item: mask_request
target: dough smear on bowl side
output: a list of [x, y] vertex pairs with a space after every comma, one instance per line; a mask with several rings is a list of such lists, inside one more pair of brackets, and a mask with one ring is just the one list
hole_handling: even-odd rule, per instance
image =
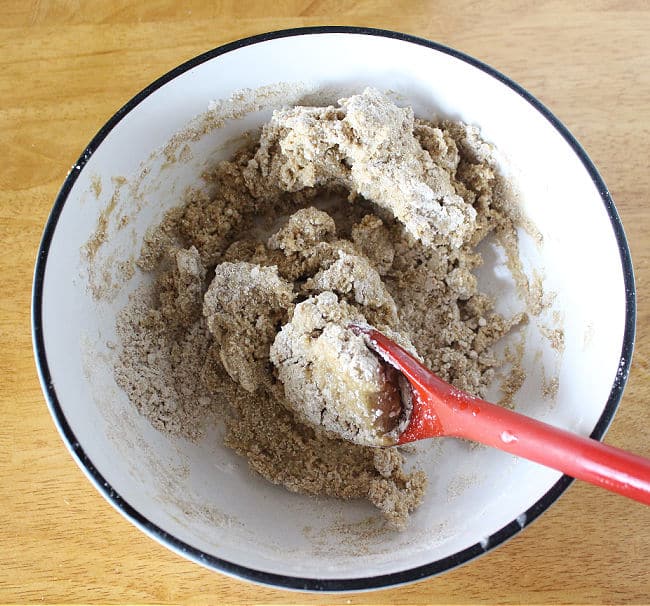
[[409, 349], [444, 380], [481, 397], [499, 365], [491, 346], [524, 318], [521, 314], [507, 319], [494, 312], [493, 301], [479, 291], [472, 270], [482, 261], [475, 247], [489, 232], [514, 233], [514, 226], [488, 146], [480, 139], [477, 129], [458, 122], [434, 122], [414, 118], [412, 109], [398, 107], [377, 90], [367, 89], [330, 107], [294, 107], [275, 112], [256, 143], [247, 146], [203, 176], [214, 196], [197, 189], [145, 237], [139, 265], [154, 275], [154, 286], [134, 297], [117, 320], [123, 348], [114, 375], [133, 403], [158, 429], [196, 439], [215, 418], [226, 423], [225, 444], [247, 459], [251, 468], [268, 480], [298, 493], [370, 500], [395, 528], [403, 528], [425, 495], [426, 477], [421, 470], [406, 471], [406, 455], [396, 448], [372, 448], [344, 441], [320, 424], [328, 420], [352, 434], [360, 430], [356, 418], [390, 432], [402, 422], [394, 394], [386, 396], [392, 381], [376, 358], [347, 327], [350, 321], [372, 324]]

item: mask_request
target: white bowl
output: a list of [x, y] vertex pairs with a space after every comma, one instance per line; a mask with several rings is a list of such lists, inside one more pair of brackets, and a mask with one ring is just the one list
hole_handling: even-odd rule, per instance
[[[107, 500], [144, 532], [176, 552], [207, 567], [256, 582], [294, 589], [329, 591], [363, 590], [404, 583], [446, 571], [498, 546], [547, 509], [572, 481], [558, 472], [494, 451], [445, 438], [420, 447], [414, 456], [429, 473], [430, 486], [424, 502], [403, 533], [383, 531], [368, 504], [294, 495], [250, 473], [245, 461], [220, 445], [218, 429], [197, 444], [158, 433], [141, 417], [114, 383], [111, 366], [115, 316], [144, 277], [138, 270], [131, 278], [124, 263], [136, 255], [145, 229], [181, 200], [182, 189], [196, 181], [205, 162], [229, 156], [241, 132], [261, 126], [275, 107], [304, 100], [332, 101], [370, 85], [393, 94], [398, 103], [413, 106], [418, 116], [445, 116], [478, 125], [503, 156], [503, 166], [519, 183], [524, 211], [544, 237], [542, 247], [521, 230], [521, 253], [526, 272], [542, 271], [546, 293], [556, 293], [551, 306], [527, 325], [524, 364], [528, 377], [516, 400], [517, 409], [558, 426], [600, 439], [615, 413], [630, 367], [635, 325], [635, 294], [631, 262], [623, 230], [608, 190], [589, 158], [565, 127], [529, 93], [493, 69], [457, 51], [408, 35], [359, 28], [321, 27], [270, 33], [231, 43], [193, 59], [157, 80], [120, 109], [93, 139], [67, 177], [46, 226], [36, 266], [33, 296], [34, 347], [43, 389], [61, 436], [82, 469]], [[498, 295], [499, 308], [509, 313], [521, 306], [497, 248], [485, 245], [486, 263], [479, 274], [483, 289]], [[564, 330], [564, 351], [554, 350], [545, 335], [552, 329]], [[556, 397], [541, 397], [544, 382], [560, 379]], [[96, 288], [110, 276], [114, 286], [99, 294]], [[180, 130], [183, 145], [164, 145]], [[94, 233], [92, 259], [84, 247]]]

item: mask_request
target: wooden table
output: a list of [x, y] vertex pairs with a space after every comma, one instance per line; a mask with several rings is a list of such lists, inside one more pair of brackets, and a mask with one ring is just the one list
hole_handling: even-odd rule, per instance
[[43, 225], [66, 173], [88, 141], [117, 108], [155, 78], [194, 55], [234, 39], [265, 31], [306, 25], [347, 24], [396, 29], [436, 40], [473, 55], [505, 72], [542, 100], [574, 133], [600, 169], [616, 201], [626, 229], [636, 271], [638, 295], [638, 339], [629, 384], [606, 442], [650, 456], [650, 323], [650, 5], [646, 2], [597, 2], [590, 8], [562, 1], [510, 2], [395, 3], [389, 0], [324, 1], [310, 0], [179, 2], [100, 2], [18, 0], [2, 2], [0, 25], [0, 229], [2, 289], [0, 311], [0, 507], [4, 524], [0, 533], [0, 602], [149, 603], [153, 602], [382, 604], [495, 602], [504, 603], [650, 603], [650, 509], [586, 485], [575, 485], [545, 515], [519, 536], [489, 555], [440, 577], [395, 590], [335, 597], [287, 593], [232, 580], [183, 560], [146, 537], [111, 508], [83, 476], [56, 433], [38, 383], [31, 350], [30, 299], [33, 264]]

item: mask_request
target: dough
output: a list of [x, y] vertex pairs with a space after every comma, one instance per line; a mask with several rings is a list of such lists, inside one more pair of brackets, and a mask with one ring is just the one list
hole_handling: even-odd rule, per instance
[[275, 112], [258, 139], [204, 175], [207, 187], [191, 192], [183, 205], [169, 212], [159, 227], [147, 232], [139, 267], [154, 274], [153, 287], [127, 305], [117, 324], [123, 347], [114, 375], [136, 406], [160, 430], [192, 438], [199, 437], [213, 418], [225, 424], [225, 444], [247, 459], [252, 470], [270, 481], [300, 493], [370, 500], [386, 517], [392, 527], [403, 528], [425, 493], [426, 477], [420, 470], [404, 471], [405, 455], [396, 448], [372, 448], [340, 439], [337, 433], [361, 443], [393, 436], [404, 421], [393, 377], [348, 326], [351, 321], [372, 324], [418, 355], [435, 373], [462, 389], [481, 396], [499, 364], [491, 346], [523, 317], [504, 318], [493, 311], [493, 302], [479, 291], [471, 270], [482, 261], [474, 248], [491, 230], [513, 237], [514, 227], [489, 150], [475, 128], [460, 123], [416, 120], [411, 109], [397, 106], [377, 90], [369, 89], [329, 107], [295, 107]]
[[248, 391], [254, 392], [266, 382], [269, 348], [275, 337], [277, 326], [285, 316], [294, 298], [292, 285], [279, 277], [275, 267], [265, 267], [245, 262], [232, 263], [224, 262], [216, 267], [214, 277], [204, 297], [203, 312], [207, 319], [208, 327], [220, 346], [220, 359], [230, 377]]
[[313, 425], [319, 425], [339, 436], [362, 445], [380, 446], [394, 445], [408, 418], [397, 381], [396, 374], [367, 347], [363, 337], [355, 334], [348, 326], [353, 322], [366, 324], [366, 320], [360, 312], [337, 297], [332, 291], [326, 291], [297, 305], [292, 319], [278, 334], [271, 348], [270, 359], [278, 369], [278, 376], [284, 387], [287, 404], [292, 408], [298, 417]]
[[363, 93], [340, 101], [339, 107], [315, 108], [298, 107], [274, 113], [272, 120], [264, 129], [259, 150], [246, 170], [257, 171], [263, 177], [277, 174], [277, 183], [282, 190], [289, 191], [338, 184], [388, 210], [406, 227], [407, 231], [426, 245], [447, 244], [456, 249], [469, 239], [475, 227], [476, 210], [455, 191], [448, 171], [433, 160], [414, 135], [414, 116], [411, 108], [398, 108], [376, 89], [366, 89]]

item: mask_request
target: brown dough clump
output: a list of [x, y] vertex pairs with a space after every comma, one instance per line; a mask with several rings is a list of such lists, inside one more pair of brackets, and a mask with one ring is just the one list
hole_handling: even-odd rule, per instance
[[344, 428], [350, 436], [378, 423], [386, 430], [396, 421], [389, 404], [384, 419], [368, 417], [369, 405], [384, 386], [381, 366], [361, 341], [346, 328], [351, 320], [373, 324], [409, 348], [444, 379], [476, 395], [483, 395], [498, 365], [490, 346], [523, 318], [504, 318], [493, 312], [493, 302], [479, 292], [472, 270], [482, 261], [474, 246], [492, 230], [512, 235], [514, 228], [489, 149], [476, 130], [461, 123], [415, 120], [411, 109], [397, 107], [378, 91], [369, 89], [333, 107], [298, 107], [276, 112], [256, 143], [243, 148], [229, 161], [221, 162], [205, 177], [214, 196], [194, 191], [183, 206], [170, 211], [158, 229], [147, 232], [140, 265], [156, 277], [151, 291], [130, 302], [117, 323], [123, 349], [115, 376], [139, 410], [160, 429], [191, 437], [199, 436], [208, 418], [218, 417], [226, 423], [225, 444], [248, 459], [251, 468], [270, 481], [301, 493], [368, 499], [399, 529], [422, 500], [427, 479], [421, 471], [406, 472], [404, 455], [395, 448], [375, 449], [341, 440], [327, 430]]
[[249, 392], [253, 392], [269, 381], [268, 364], [270, 346], [276, 335], [278, 325], [286, 318], [287, 312], [294, 298], [292, 285], [279, 277], [275, 267], [265, 267], [245, 262], [232, 263], [225, 261], [216, 267], [214, 277], [204, 297], [203, 312], [207, 319], [207, 324], [219, 346], [219, 353], [222, 365], [231, 378]]
[[469, 239], [475, 227], [476, 210], [455, 191], [448, 172], [433, 160], [414, 135], [414, 116], [411, 108], [398, 108], [376, 90], [366, 89], [363, 94], [341, 100], [339, 107], [315, 108], [297, 107], [274, 113], [272, 120], [264, 129], [257, 153], [246, 169], [247, 173], [257, 175], [259, 182], [272, 177], [273, 185], [287, 192], [336, 184], [342, 185], [354, 195], [359, 195], [390, 211], [393, 216], [404, 225], [409, 233], [426, 245], [445, 244], [458, 248]]
[[[336, 435], [360, 444], [379, 446], [394, 445], [399, 434], [395, 432], [404, 428], [408, 417], [392, 372], [366, 345], [364, 338], [349, 329], [350, 323], [367, 323], [358, 309], [338, 299], [335, 293], [325, 288], [320, 294], [297, 305], [291, 321], [283, 326], [271, 348], [271, 360], [278, 370], [278, 377], [283, 386], [287, 404], [300, 419], [315, 426], [321, 426]], [[392, 337], [396, 338], [393, 332], [383, 328]], [[399, 341], [405, 342], [404, 337], [398, 336]]]
[[384, 325], [395, 325], [397, 321], [397, 309], [393, 299], [378, 273], [367, 258], [357, 255], [352, 255], [340, 250], [337, 259], [328, 268], [320, 271], [313, 277], [307, 280], [302, 288], [303, 292], [314, 293], [329, 291], [335, 293], [352, 305], [356, 305], [363, 308], [367, 321], [376, 326]]

